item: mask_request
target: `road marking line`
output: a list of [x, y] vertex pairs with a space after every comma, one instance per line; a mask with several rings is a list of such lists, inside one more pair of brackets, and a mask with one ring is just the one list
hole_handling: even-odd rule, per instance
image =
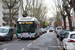
[[50, 46], [51, 44], [52, 38], [50, 38]]
[[26, 49], [24, 48], [20, 49], [22, 50]]
[[7, 50], [7, 48], [2, 49], [5, 50]]
[[28, 47], [33, 44], [31, 43], [28, 45], [26, 46]]

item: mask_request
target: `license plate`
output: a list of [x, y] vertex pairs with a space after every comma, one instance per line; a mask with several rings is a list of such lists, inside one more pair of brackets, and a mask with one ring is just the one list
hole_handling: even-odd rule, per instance
[[23, 33], [23, 35], [27, 35], [29, 33]]

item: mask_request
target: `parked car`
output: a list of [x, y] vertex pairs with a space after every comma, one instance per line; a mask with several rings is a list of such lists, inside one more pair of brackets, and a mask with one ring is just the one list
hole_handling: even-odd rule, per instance
[[49, 27], [49, 32], [51, 32], [55, 31], [55, 30], [52, 26], [50, 29]]
[[42, 33], [44, 34], [45, 33], [44, 28], [41, 28]]
[[59, 38], [59, 34], [61, 31], [60, 29], [59, 32], [58, 30], [56, 34], [57, 38]]
[[13, 33], [14, 31], [12, 27], [0, 27], [0, 40], [12, 40], [13, 36]]
[[53, 32], [52, 28], [51, 30], [50, 28], [49, 32]]
[[47, 33], [47, 28], [44, 28], [44, 33]]
[[58, 31], [63, 29], [61, 28], [63, 27], [60, 26], [56, 27], [56, 34], [57, 32]]
[[59, 34], [59, 40], [62, 41], [66, 33], [70, 31], [61, 30]]
[[40, 35], [42, 35], [42, 30], [40, 30]]
[[66, 33], [64, 38], [63, 41], [63, 50], [75, 50], [75, 31], [71, 32], [68, 32]]

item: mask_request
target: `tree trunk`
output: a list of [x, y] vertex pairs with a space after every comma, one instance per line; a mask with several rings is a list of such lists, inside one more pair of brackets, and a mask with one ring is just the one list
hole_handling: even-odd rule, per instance
[[64, 26], [64, 30], [66, 30], [66, 16], [63, 16]]
[[70, 14], [68, 14], [68, 15], [69, 27], [70, 31], [73, 31], [72, 24], [72, 22]]
[[12, 13], [11, 15], [11, 9], [9, 9], [9, 26], [12, 27], [12, 15], [11, 17]]

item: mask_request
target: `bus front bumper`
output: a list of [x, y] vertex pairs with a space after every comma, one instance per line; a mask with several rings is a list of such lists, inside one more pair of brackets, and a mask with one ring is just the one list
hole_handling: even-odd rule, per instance
[[33, 35], [22, 35], [18, 37], [25, 38], [35, 38], [35, 34], [31, 34]]

